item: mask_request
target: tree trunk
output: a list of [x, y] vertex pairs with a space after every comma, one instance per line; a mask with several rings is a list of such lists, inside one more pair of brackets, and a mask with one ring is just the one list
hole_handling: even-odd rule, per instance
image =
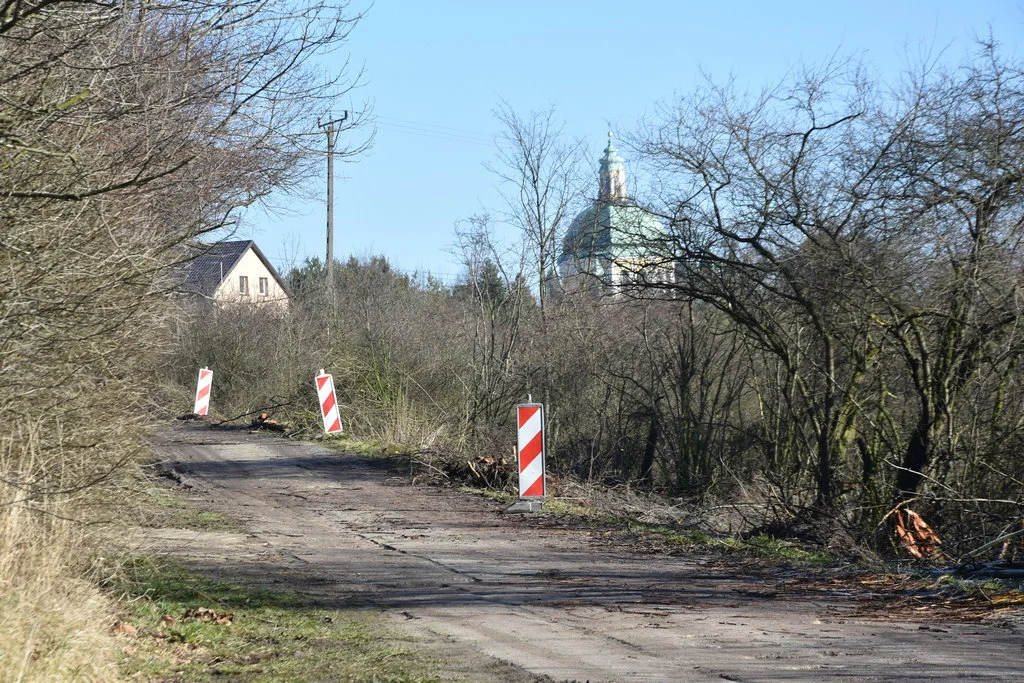
[[916, 493], [923, 479], [923, 472], [929, 463], [932, 446], [932, 426], [927, 417], [923, 416], [912, 433], [908, 442], [901, 467], [896, 476], [894, 504], [898, 504], [912, 498]]
[[652, 484], [652, 474], [657, 448], [657, 444], [660, 437], [660, 420], [657, 410], [652, 410], [642, 463], [640, 470], [640, 480], [648, 484]]

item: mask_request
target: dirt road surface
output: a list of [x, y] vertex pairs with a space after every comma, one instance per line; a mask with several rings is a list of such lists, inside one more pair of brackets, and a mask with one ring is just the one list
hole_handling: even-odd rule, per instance
[[178, 474], [186, 495], [202, 506], [239, 520], [247, 534], [159, 530], [152, 535], [155, 546], [211, 573], [237, 577], [299, 593], [325, 607], [368, 603], [386, 608], [397, 625], [451, 663], [449, 673], [468, 681], [1012, 681], [1024, 680], [1024, 635], [1019, 628], [982, 623], [935, 623], [858, 617], [861, 596], [843, 588], [802, 590], [787, 572], [747, 570], [708, 558], [634, 552], [611, 546], [602, 532], [562, 527], [541, 516], [503, 514], [498, 503], [443, 488], [419, 485], [369, 459], [337, 454], [317, 445], [262, 435], [181, 425], [158, 435], [153, 448], [164, 464]]

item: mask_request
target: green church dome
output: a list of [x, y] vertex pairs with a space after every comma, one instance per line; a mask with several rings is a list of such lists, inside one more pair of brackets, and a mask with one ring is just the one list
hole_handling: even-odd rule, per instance
[[643, 257], [650, 249], [650, 244], [664, 237], [664, 229], [659, 219], [640, 207], [630, 204], [611, 203], [606, 200], [597, 200], [594, 205], [578, 214], [571, 223], [563, 241], [560, 262], [575, 259], [579, 260], [594, 257], [602, 257], [614, 259]]
[[612, 142], [610, 133], [609, 140], [600, 163], [599, 176], [599, 196], [592, 206], [578, 214], [570, 224], [562, 244], [562, 251], [557, 262], [563, 275], [584, 265], [593, 271], [603, 271], [602, 263], [629, 260], [642, 260], [651, 252], [650, 244], [664, 238], [664, 227], [657, 217], [641, 208], [629, 199], [625, 183], [625, 164]]

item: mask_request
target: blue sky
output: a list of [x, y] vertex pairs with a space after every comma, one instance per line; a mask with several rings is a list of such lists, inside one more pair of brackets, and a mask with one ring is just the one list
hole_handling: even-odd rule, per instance
[[[821, 2], [745, 2], [520, 0], [516, 2], [377, 0], [340, 54], [332, 56], [327, 68], [338, 68], [346, 55], [354, 66], [365, 65], [364, 86], [338, 108], [361, 109], [365, 100], [372, 104], [377, 129], [372, 148], [352, 162], [335, 165], [335, 258], [382, 254], [403, 271], [429, 271], [451, 282], [459, 273], [458, 257], [452, 255], [455, 223], [485, 211], [498, 216], [502, 208], [493, 177], [483, 166], [494, 158], [493, 136], [500, 130], [491, 112], [502, 99], [522, 114], [554, 105], [569, 135], [586, 139], [595, 158], [601, 153], [608, 130], [627, 132], [659, 103], [698, 87], [702, 70], [718, 82], [731, 76], [753, 90], [781, 81], [795, 65], [821, 63], [836, 53], [860, 57], [882, 80], [895, 80], [908, 64], [928, 56], [956, 62], [973, 49], [973, 38], [992, 33], [1008, 52], [1024, 59], [1024, 0], [973, 0]], [[238, 237], [253, 238], [282, 273], [308, 256], [325, 255], [325, 202], [276, 197], [272, 202], [287, 209], [273, 213], [251, 209], [244, 217]], [[310, 182], [309, 193], [322, 197], [326, 183], [321, 179]]]

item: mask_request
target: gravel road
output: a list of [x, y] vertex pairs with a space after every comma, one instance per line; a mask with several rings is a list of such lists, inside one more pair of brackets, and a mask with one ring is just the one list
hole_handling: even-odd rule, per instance
[[719, 558], [670, 556], [612, 547], [600, 531], [559, 527], [538, 516], [504, 514], [496, 502], [442, 488], [419, 485], [369, 459], [337, 454], [317, 445], [239, 431], [217, 430], [184, 424], [160, 433], [153, 442], [156, 455], [179, 476], [187, 498], [239, 521], [247, 533], [207, 533], [165, 529], [151, 533], [155, 546], [204, 570], [295, 591], [324, 606], [372, 604], [386, 608], [398, 626], [450, 662], [450, 675], [471, 681], [974, 681], [1024, 681], [1024, 632], [985, 623], [934, 623], [857, 617], [859, 596], [844, 589], [793, 590], [793, 575], [727, 566]]

